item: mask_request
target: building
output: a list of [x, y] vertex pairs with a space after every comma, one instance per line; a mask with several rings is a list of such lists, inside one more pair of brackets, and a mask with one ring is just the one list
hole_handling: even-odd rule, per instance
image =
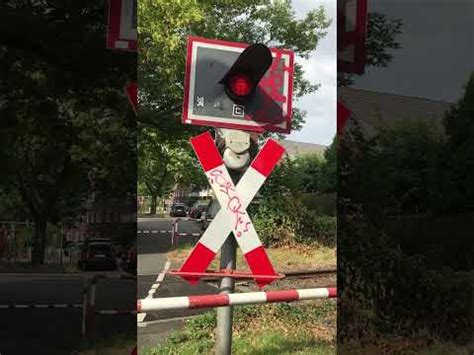
[[96, 199], [91, 199], [84, 204], [83, 212], [71, 223], [66, 226], [65, 233], [66, 241], [81, 241], [88, 237], [106, 237], [118, 241], [124, 241], [131, 240], [135, 237], [136, 233], [137, 202], [135, 197], [131, 197], [119, 200], [110, 198]]
[[328, 146], [318, 144], [298, 142], [290, 140], [283, 140], [279, 142], [284, 146], [287, 155], [291, 158], [297, 157], [298, 156], [312, 154], [316, 154], [323, 155]]
[[442, 128], [442, 121], [446, 113], [453, 105], [452, 103], [442, 102], [424, 98], [406, 96], [352, 88], [348, 87], [338, 88], [338, 99], [343, 102], [352, 113], [354, 118], [369, 135], [374, 135], [381, 127], [389, 127], [395, 123], [400, 121], [415, 120], [427, 120]]

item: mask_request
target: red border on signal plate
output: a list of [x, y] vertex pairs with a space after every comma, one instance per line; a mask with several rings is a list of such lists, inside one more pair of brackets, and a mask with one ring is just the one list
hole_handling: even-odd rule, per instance
[[338, 50], [343, 48], [347, 45], [355, 45], [354, 58], [352, 62], [343, 61], [338, 59], [338, 71], [347, 73], [362, 74], [364, 73], [366, 61], [366, 44], [365, 46], [367, 32], [368, 10], [368, 0], [357, 0], [356, 17], [356, 22], [355, 31], [349, 32], [344, 31], [346, 18], [338, 11], [337, 17], [338, 31], [337, 39], [338, 45]]
[[[187, 43], [187, 50], [185, 74], [184, 92], [182, 122], [183, 124], [187, 124], [207, 126], [212, 126], [240, 130], [252, 131], [262, 133], [267, 131], [290, 134], [291, 130], [292, 108], [293, 86], [293, 71], [290, 72], [288, 88], [288, 95], [289, 99], [287, 103], [287, 115], [283, 118], [286, 122], [286, 128], [284, 129], [273, 125], [259, 126], [251, 126], [240, 123], [220, 123], [217, 125], [213, 120], [208, 120], [190, 119], [188, 110], [189, 102], [190, 74], [191, 72], [192, 46], [194, 42], [199, 42], [209, 44], [214, 44], [223, 45], [236, 48], [247, 48], [249, 44], [221, 40], [217, 39], [211, 39], [193, 36], [188, 36]], [[284, 54], [289, 56], [289, 67], [293, 69], [294, 63], [294, 54], [292, 51], [283, 49], [270, 48], [271, 52]], [[186, 122], [188, 119], [191, 123]]]
[[[108, 19], [106, 37], [106, 49], [137, 52], [137, 41], [135, 40], [124, 39], [120, 38], [120, 24], [122, 20], [122, 15], [121, 11], [122, 5], [122, 0], [108, 0]], [[116, 42], [118, 41], [128, 42], [128, 48], [116, 47]]]

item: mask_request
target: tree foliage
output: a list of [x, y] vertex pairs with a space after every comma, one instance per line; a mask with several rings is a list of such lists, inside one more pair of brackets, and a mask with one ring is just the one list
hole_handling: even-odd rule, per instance
[[474, 187], [472, 181], [474, 181], [474, 72], [470, 77], [465, 90], [465, 94], [446, 116], [444, 121], [444, 125], [447, 136], [447, 143], [442, 155], [438, 170], [437, 179], [437, 189], [436, 194], [441, 197], [438, 201], [437, 207], [440, 211], [451, 212], [472, 211], [474, 208]]
[[43, 262], [46, 222], [56, 223], [66, 216], [75, 215], [91, 191], [107, 195], [124, 196], [133, 192], [135, 148], [135, 123], [123, 91], [126, 82], [135, 76], [134, 65], [135, 57], [131, 54], [120, 55], [106, 50], [104, 42], [105, 16], [105, 1], [62, 2], [46, 0], [42, 1], [8, 1], [0, 5], [2, 28], [0, 36], [0, 85], [2, 93], [0, 97], [0, 128], [1, 164], [6, 168], [2, 183], [16, 189], [36, 226], [33, 248], [33, 262]]
[[167, 197], [174, 187], [179, 184], [197, 188], [201, 188], [207, 184], [207, 180], [191, 150], [189, 143], [184, 140], [170, 142], [160, 137], [160, 131], [148, 128], [143, 128], [141, 138], [138, 144], [138, 194], [151, 196], [152, 200], [152, 205], [151, 212], [153, 215], [156, 211], [157, 198]]
[[[346, 133], [338, 148], [338, 245], [339, 283], [341, 294], [339, 318], [343, 325], [338, 331], [340, 341], [350, 340], [354, 335], [361, 336], [393, 332], [411, 337], [417, 331], [446, 339], [469, 334], [473, 322], [469, 315], [470, 299], [459, 295], [472, 294], [472, 258], [473, 250], [470, 233], [461, 229], [471, 226], [474, 196], [472, 186], [474, 175], [472, 160], [474, 155], [473, 112], [474, 82], [471, 76], [463, 98], [447, 113], [443, 131], [426, 117], [401, 121], [379, 132], [378, 136], [366, 140], [356, 122]], [[410, 324], [410, 331], [400, 328], [400, 324]]]
[[278, 195], [290, 195], [297, 196], [303, 193], [312, 193], [319, 194], [336, 192], [336, 138], [323, 154], [318, 153], [302, 155], [294, 157], [286, 156], [272, 173], [261, 190], [261, 195], [267, 197]]
[[[377, 67], [386, 67], [391, 61], [393, 57], [393, 51], [402, 47], [397, 40], [397, 36], [402, 34], [402, 28], [403, 24], [400, 19], [392, 19], [381, 13], [369, 13], [367, 26], [366, 47], [366, 66]], [[352, 85], [354, 81], [354, 75], [346, 73], [338, 72], [338, 87]]]

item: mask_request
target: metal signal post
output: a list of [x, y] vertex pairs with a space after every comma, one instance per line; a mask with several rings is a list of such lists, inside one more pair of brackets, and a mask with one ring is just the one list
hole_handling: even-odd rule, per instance
[[[218, 129], [218, 134], [224, 141], [224, 150], [223, 152], [224, 162], [227, 167], [235, 172], [231, 177], [236, 185], [242, 173], [237, 172], [247, 167], [250, 160], [250, 155], [248, 149], [250, 146], [250, 136], [247, 132]], [[217, 342], [216, 346], [217, 354], [222, 355], [231, 354], [232, 348], [233, 306], [222, 307], [217, 309]], [[220, 269], [229, 270], [236, 270], [236, 257], [237, 243], [231, 232], [221, 249]], [[220, 294], [229, 294], [235, 292], [235, 279], [231, 277], [223, 277], [220, 284]]]

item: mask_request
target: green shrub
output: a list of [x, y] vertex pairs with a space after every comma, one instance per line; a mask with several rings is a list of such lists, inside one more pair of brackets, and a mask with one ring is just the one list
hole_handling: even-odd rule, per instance
[[306, 193], [301, 195], [301, 201], [308, 209], [312, 210], [321, 215], [325, 215], [334, 216], [336, 215], [336, 193], [315, 194], [317, 193]]
[[393, 333], [409, 337], [431, 336], [449, 340], [464, 340], [473, 325], [472, 311], [471, 307], [474, 293], [473, 271], [456, 272], [449, 268], [439, 269], [431, 269], [427, 264], [424, 255], [407, 255], [384, 235], [372, 227], [352, 224], [347, 230], [339, 230], [338, 286], [340, 295], [338, 306], [338, 338], [341, 343], [357, 338], [365, 338]]
[[307, 209], [298, 198], [292, 197], [276, 197], [274, 198], [266, 198], [259, 203], [259, 205], [254, 207], [253, 221], [261, 239], [267, 245], [288, 245], [296, 243], [313, 244], [318, 244], [328, 246], [335, 246], [336, 238], [336, 218], [324, 215], [319, 215], [314, 211]]

